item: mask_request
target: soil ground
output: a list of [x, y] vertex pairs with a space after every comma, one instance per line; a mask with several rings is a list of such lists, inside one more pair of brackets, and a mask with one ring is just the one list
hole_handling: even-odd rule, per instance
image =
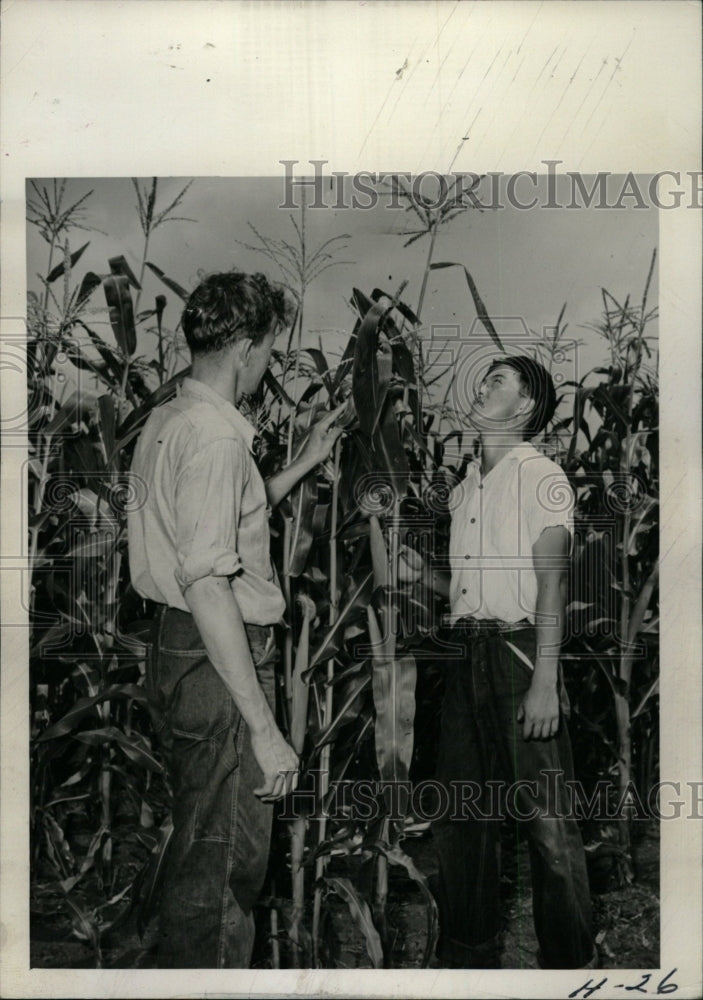
[[[615, 888], [607, 885], [611, 873], [591, 868], [594, 910], [602, 968], [659, 968], [659, 842], [657, 828], [648, 826], [637, 840], [634, 851], [635, 877], [631, 884]], [[71, 925], [76, 916], [67, 911], [61, 891], [48, 885], [36, 885], [32, 893], [30, 959], [32, 968], [95, 968], [97, 955], [95, 947], [77, 939]], [[536, 942], [532, 923], [529, 863], [524, 846], [516, 851], [505, 845], [501, 890], [505, 915], [503, 968], [536, 968]], [[426, 942], [426, 909], [420, 889], [401, 869], [390, 865], [387, 916], [394, 968], [421, 968]], [[153, 920], [141, 939], [132, 917], [102, 938], [100, 959], [104, 968], [155, 968]], [[372, 967], [363, 936], [356, 928], [343, 901], [334, 899], [331, 906], [330, 938], [335, 942], [334, 957], [329, 964], [344, 968]], [[438, 865], [429, 832], [403, 841], [403, 847], [431, 884]], [[356, 878], [359, 864], [354, 857], [333, 858], [327, 873]], [[256, 955], [258, 968], [271, 967], [270, 948], [264, 934]]]

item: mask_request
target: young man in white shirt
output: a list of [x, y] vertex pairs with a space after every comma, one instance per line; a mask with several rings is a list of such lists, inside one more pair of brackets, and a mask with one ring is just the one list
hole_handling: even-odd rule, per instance
[[573, 778], [571, 751], [563, 713], [567, 705], [558, 661], [565, 623], [565, 580], [571, 546], [573, 494], [562, 470], [528, 443], [552, 418], [557, 398], [550, 374], [530, 357], [510, 356], [493, 361], [467, 414], [480, 439], [480, 458], [472, 462], [451, 497], [450, 580], [449, 592], [453, 643], [464, 650], [460, 657], [448, 661], [437, 775], [460, 805], [434, 823], [433, 833], [439, 857], [440, 965], [459, 967], [500, 967], [499, 842], [501, 817], [506, 812], [517, 818], [530, 850], [534, 921], [539, 945], [538, 962], [545, 969], [590, 966], [595, 960], [590, 898], [584, 852], [576, 819], [571, 816], [567, 781]]
[[160, 968], [248, 968], [254, 939], [253, 906], [261, 890], [268, 859], [273, 802], [295, 788], [298, 759], [277, 726], [274, 715], [274, 627], [286, 608], [269, 555], [269, 512], [299, 480], [328, 456], [341, 430], [333, 427], [336, 410], [315, 425], [299, 458], [264, 484], [251, 454], [255, 431], [235, 405], [259, 386], [268, 365], [276, 333], [289, 322], [290, 308], [281, 289], [269, 284], [263, 275], [232, 272], [210, 275], [191, 293], [181, 321], [192, 357], [192, 370], [177, 396], [151, 413], [135, 450], [131, 471], [146, 485], [146, 502], [128, 516], [130, 568], [134, 589], [157, 605], [153, 649], [147, 671], [147, 692], [157, 732], [166, 749], [173, 790], [174, 831], [162, 892], [158, 959]]

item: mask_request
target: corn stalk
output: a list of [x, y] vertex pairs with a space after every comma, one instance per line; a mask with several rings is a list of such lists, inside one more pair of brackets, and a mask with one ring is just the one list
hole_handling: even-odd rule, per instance
[[[295, 667], [291, 680], [290, 741], [297, 755], [302, 757], [307, 727], [309, 688], [303, 677], [309, 666], [310, 630], [316, 611], [314, 602], [306, 595], [301, 595], [298, 600], [303, 616], [296, 652]], [[292, 907], [291, 924], [289, 933], [294, 946], [291, 958], [293, 967], [299, 967], [300, 929], [303, 920], [305, 901], [305, 882], [303, 865], [307, 822], [305, 816], [300, 816], [291, 821], [289, 830], [291, 859]]]
[[[330, 575], [329, 579], [330, 593], [329, 625], [334, 626], [338, 616], [339, 605], [338, 578], [338, 550], [339, 478], [342, 440], [338, 439], [335, 445], [334, 456], [334, 473], [332, 491], [329, 553]], [[327, 821], [325, 802], [329, 790], [330, 766], [330, 743], [326, 743], [322, 750], [320, 765], [318, 843], [323, 844], [327, 834]], [[313, 956], [315, 967], [319, 967], [319, 948], [322, 895], [320, 884], [327, 862], [327, 857], [321, 854], [316, 861], [315, 872], [316, 886], [313, 903], [313, 920], [312, 924]], [[333, 711], [334, 655], [327, 660], [325, 697], [323, 713], [323, 729], [332, 722]]]
[[[622, 589], [620, 615], [620, 630], [621, 644], [619, 674], [622, 685], [615, 693], [615, 700], [618, 741], [618, 768], [620, 799], [621, 804], [632, 777], [632, 753], [630, 692], [635, 645], [658, 578], [658, 560], [654, 565], [633, 604], [631, 597], [630, 557], [631, 553], [632, 504], [628, 501], [625, 506], [621, 538], [621, 569]], [[631, 472], [634, 394], [642, 358], [647, 299], [656, 257], [654, 250], [646, 282], [638, 319], [634, 363], [630, 369], [625, 354], [625, 377], [628, 381], [627, 416], [625, 428], [625, 446], [621, 455], [620, 468], [625, 481], [626, 497], [635, 497], [634, 478]], [[630, 855], [630, 825], [628, 819], [619, 825], [621, 847]], [[622, 330], [621, 322], [618, 340]]]

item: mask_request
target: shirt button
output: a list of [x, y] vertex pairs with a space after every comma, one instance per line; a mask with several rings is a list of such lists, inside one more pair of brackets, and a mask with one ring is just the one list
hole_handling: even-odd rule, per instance
[[465, 557], [466, 561], [467, 560], [471, 558], [470, 554], [466, 554]]
[[476, 519], [477, 518], [473, 517], [470, 519], [470, 523], [475, 523]]
[[466, 595], [465, 594], [467, 593], [467, 589], [465, 588], [462, 589], [462, 594]]

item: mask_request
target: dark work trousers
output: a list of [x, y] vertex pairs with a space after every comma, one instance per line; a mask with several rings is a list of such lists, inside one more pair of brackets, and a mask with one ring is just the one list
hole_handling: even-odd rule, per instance
[[[252, 909], [260, 893], [267, 868], [273, 807], [260, 801], [252, 792], [263, 783], [263, 775], [253, 756], [249, 730], [208, 656], [191, 614], [163, 606], [157, 611], [152, 652], [147, 673], [147, 687], [152, 715], [166, 755], [173, 788], [173, 835], [164, 876], [159, 929], [158, 962], [161, 968], [249, 968], [254, 939], [254, 921]], [[273, 707], [275, 650], [272, 627], [245, 626], [257, 675], [268, 700]]]
[[[450, 792], [450, 801], [463, 800], [465, 805], [434, 822], [433, 833], [439, 859], [440, 962], [455, 967], [499, 967], [501, 919], [499, 904], [501, 815], [516, 815], [529, 846], [532, 880], [534, 923], [539, 946], [539, 964], [545, 968], [572, 968], [588, 966], [593, 960], [595, 951], [591, 922], [591, 904], [584, 852], [577, 821], [569, 817], [569, 797], [564, 782], [573, 779], [572, 754], [563, 712], [569, 707], [560, 677], [561, 717], [557, 736], [547, 740], [524, 740], [517, 710], [532, 681], [532, 670], [522, 657], [534, 664], [536, 649], [536, 629], [530, 625], [510, 631], [451, 629], [452, 641], [466, 649], [466, 654], [449, 661], [442, 712], [437, 778]], [[501, 802], [496, 809], [497, 789], [502, 788]]]

